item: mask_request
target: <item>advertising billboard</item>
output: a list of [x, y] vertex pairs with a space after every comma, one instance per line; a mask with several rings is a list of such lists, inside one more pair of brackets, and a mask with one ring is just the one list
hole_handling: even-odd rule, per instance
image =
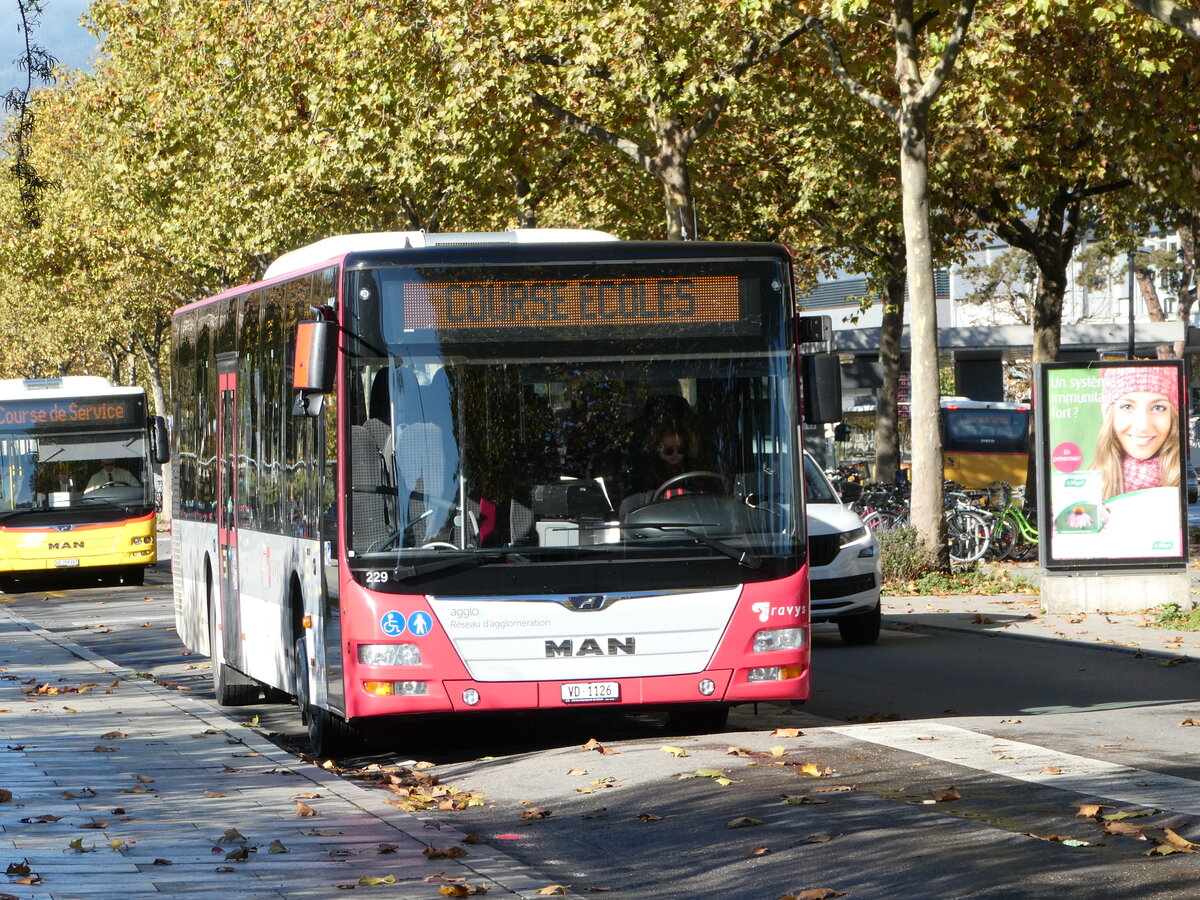
[[1049, 571], [1183, 567], [1187, 558], [1186, 507], [1186, 389], [1182, 362], [1173, 359], [1090, 363], [1050, 363], [1037, 366], [1035, 403], [1038, 459], [1041, 564]]

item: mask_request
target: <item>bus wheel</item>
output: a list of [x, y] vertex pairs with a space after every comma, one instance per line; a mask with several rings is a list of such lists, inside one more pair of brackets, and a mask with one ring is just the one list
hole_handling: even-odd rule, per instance
[[359, 741], [354, 729], [341, 717], [313, 705], [309, 696], [308, 661], [304, 637], [299, 637], [294, 644], [294, 652], [296, 680], [296, 701], [300, 711], [302, 723], [306, 724], [313, 758], [318, 760], [348, 755], [358, 747]]
[[121, 570], [119, 577], [120, 583], [132, 586], [142, 586], [145, 582], [145, 566], [132, 566]]
[[210, 651], [214, 692], [217, 704], [221, 706], [242, 706], [257, 703], [260, 688], [259, 683], [228, 666], [224, 662], [223, 652], [217, 649], [220, 645], [220, 636], [217, 629], [215, 610], [210, 602], [209, 611]]
[[721, 704], [702, 704], [700, 705], [685, 705], [673, 706], [668, 709], [668, 724], [671, 731], [686, 734], [696, 734], [720, 732], [726, 728], [729, 712], [729, 706]]

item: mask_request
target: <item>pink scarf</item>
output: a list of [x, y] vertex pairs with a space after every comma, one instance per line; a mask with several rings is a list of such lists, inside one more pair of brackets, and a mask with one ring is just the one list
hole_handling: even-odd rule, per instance
[[1122, 470], [1124, 492], [1128, 492], [1160, 486], [1160, 461], [1158, 457], [1142, 460], [1127, 456], [1123, 459]]

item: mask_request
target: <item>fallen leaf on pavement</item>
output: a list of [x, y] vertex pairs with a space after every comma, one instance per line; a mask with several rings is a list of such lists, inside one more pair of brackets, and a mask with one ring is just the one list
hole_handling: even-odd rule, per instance
[[611, 755], [618, 754], [619, 751], [612, 750], [605, 747], [596, 739], [590, 739], [581, 748], [585, 750], [594, 750], [604, 755]]
[[727, 828], [737, 828], [757, 826], [762, 824], [762, 820], [750, 817], [741, 817], [728, 821], [725, 826]]
[[427, 845], [423, 853], [428, 859], [455, 858], [460, 858], [468, 855], [468, 851], [460, 846], [452, 846], [444, 848], [436, 848], [432, 845]]
[[676, 758], [680, 758], [688, 756], [687, 752], [682, 748], [671, 746], [662, 746], [660, 749]]
[[1104, 834], [1119, 835], [1140, 835], [1145, 826], [1140, 826], [1118, 821], [1106, 823], [1103, 829]]
[[789, 738], [795, 738], [803, 735], [802, 729], [796, 728], [776, 728], [771, 734], [771, 736]]

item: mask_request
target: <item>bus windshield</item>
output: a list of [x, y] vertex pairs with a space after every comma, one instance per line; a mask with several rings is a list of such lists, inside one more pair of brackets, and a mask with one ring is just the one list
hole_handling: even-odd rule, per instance
[[[97, 512], [106, 507], [122, 518], [130, 509], [144, 510], [153, 504], [152, 479], [148, 477], [144, 409], [139, 401], [106, 399], [93, 401], [81, 400], [61, 404], [62, 416], [55, 416], [58, 403], [14, 402], [3, 404], [4, 416], [0, 423], [0, 518], [10, 518], [23, 513], [85, 508]], [[108, 425], [86, 414], [90, 411], [115, 418], [119, 424]]]
[[944, 426], [944, 451], [1020, 452], [1028, 449], [1029, 408], [991, 408], [944, 405], [942, 411]]
[[[360, 580], [412, 582], [454, 591], [443, 577], [486, 564], [528, 574], [503, 576], [527, 590], [579, 587], [579, 581], [557, 581], [544, 570], [581, 561], [652, 565], [675, 584], [710, 583], [718, 570], [727, 583], [777, 576], [798, 566], [804, 547], [802, 510], [797, 507], [795, 367], [786, 342], [780, 283], [770, 270], [727, 276], [734, 309], [726, 322], [718, 312], [694, 315], [708, 300], [692, 297], [695, 268], [658, 278], [648, 292], [621, 294], [620, 284], [643, 283], [631, 266], [607, 265], [587, 278], [541, 266], [537, 272], [425, 272], [403, 266], [358, 274], [349, 318], [359, 339], [346, 373], [350, 446], [347, 529], [350, 566]], [[481, 304], [456, 327], [403, 301], [408, 289], [435, 290], [449, 279], [455, 285], [489, 283]], [[615, 311], [600, 341], [588, 341], [587, 323], [570, 316], [592, 303], [591, 312]], [[561, 327], [521, 326], [556, 302], [567, 315]], [[611, 589], [618, 576], [589, 566], [594, 590]], [[502, 310], [488, 298], [505, 297]]]

